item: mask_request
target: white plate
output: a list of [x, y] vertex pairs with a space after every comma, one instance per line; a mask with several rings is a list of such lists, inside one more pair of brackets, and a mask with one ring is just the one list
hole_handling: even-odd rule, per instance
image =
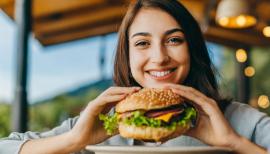
[[156, 147], [136, 146], [95, 146], [91, 145], [86, 147], [86, 150], [93, 152], [95, 152], [95, 154], [230, 154], [233, 152], [232, 151], [226, 148], [212, 147]]

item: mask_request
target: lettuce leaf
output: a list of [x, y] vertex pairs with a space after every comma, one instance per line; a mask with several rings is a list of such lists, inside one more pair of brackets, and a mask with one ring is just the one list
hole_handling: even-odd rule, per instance
[[185, 116], [180, 120], [174, 123], [177, 123], [172, 125], [176, 125], [172, 127], [176, 127], [178, 125], [182, 125], [184, 127], [189, 123], [193, 121], [194, 119], [195, 121], [197, 117], [197, 113], [196, 110], [192, 107], [188, 107], [190, 108], [186, 108], [185, 111]]
[[187, 124], [193, 120], [195, 120], [197, 115], [196, 110], [192, 107], [187, 107], [184, 112], [184, 116], [179, 120], [174, 122], [169, 123], [165, 123], [161, 120], [152, 118], [145, 117], [143, 112], [139, 111], [135, 111], [132, 116], [123, 120], [125, 124], [139, 126], [148, 126], [156, 128], [160, 127], [164, 127], [166, 128], [175, 130], [178, 125], [181, 125], [185, 127]]
[[152, 118], [148, 118], [143, 115], [144, 113], [140, 111], [134, 111], [132, 116], [128, 118], [125, 118], [123, 121], [125, 124], [139, 126], [144, 126], [142, 125], [147, 126], [153, 127], [155, 128], [160, 127], [162, 126], [162, 122], [161, 120], [157, 120]]
[[107, 131], [105, 132], [109, 135], [112, 135], [116, 130], [118, 128], [117, 119], [117, 113], [114, 114], [110, 116], [110, 115], [99, 114], [99, 118], [102, 122], [103, 120], [103, 125], [105, 130]]

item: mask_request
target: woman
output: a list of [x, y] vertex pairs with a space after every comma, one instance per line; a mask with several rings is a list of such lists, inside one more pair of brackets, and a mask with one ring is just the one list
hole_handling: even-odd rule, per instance
[[270, 118], [264, 114], [246, 105], [237, 103], [222, 99], [219, 93], [212, 65], [199, 27], [195, 20], [185, 8], [175, 0], [139, 0], [131, 5], [123, 21], [119, 31], [119, 38], [114, 68], [114, 79], [116, 87], [111, 87], [106, 90], [95, 99], [89, 103], [80, 116], [75, 118], [66, 120], [62, 125], [48, 132], [42, 133], [27, 132], [23, 134], [17, 133], [13, 133], [7, 138], [3, 139], [0, 143], [0, 153], [17, 153], [26, 154], [36, 153], [68, 153], [81, 151], [86, 145], [99, 143], [108, 144], [114, 143], [124, 145], [130, 145], [134, 144], [133, 140], [123, 139], [117, 135], [111, 138], [107, 135], [98, 117], [99, 113], [107, 113], [116, 103], [132, 93], [137, 91], [142, 87], [169, 88], [186, 99], [192, 101], [200, 110], [200, 118], [197, 126], [186, 134], [188, 136], [182, 136], [166, 142], [163, 146], [189, 146], [206, 145], [228, 147], [241, 154], [263, 154], [267, 153], [265, 149], [270, 145], [270, 136], [267, 131], [270, 130]]

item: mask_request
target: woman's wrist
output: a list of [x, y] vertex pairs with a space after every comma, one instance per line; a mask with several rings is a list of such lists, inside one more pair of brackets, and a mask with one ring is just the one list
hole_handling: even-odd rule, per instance
[[67, 149], [69, 153], [78, 151], [82, 149], [87, 145], [86, 143], [81, 141], [81, 140], [78, 136], [78, 134], [76, 137], [76, 135], [72, 130], [68, 132], [65, 135], [65, 137], [68, 142], [68, 146], [69, 148]]
[[88, 112], [86, 113], [92, 116], [90, 117], [96, 117], [101, 111], [100, 107], [99, 106], [95, 100], [91, 102], [89, 102], [84, 111], [84, 112]]
[[231, 143], [229, 147], [230, 148], [237, 154], [255, 154], [253, 153], [260, 154], [267, 154], [267, 151], [261, 147], [253, 143], [249, 140], [244, 137], [243, 137], [239, 135], [238, 136], [234, 136], [234, 137], [230, 139]]

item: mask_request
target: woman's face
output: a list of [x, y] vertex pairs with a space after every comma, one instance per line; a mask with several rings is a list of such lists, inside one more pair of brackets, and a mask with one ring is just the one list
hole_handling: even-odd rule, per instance
[[167, 83], [182, 83], [187, 76], [190, 68], [190, 60], [187, 43], [186, 43], [184, 34], [182, 31], [181, 26], [177, 23], [175, 19], [166, 12], [159, 9], [141, 9], [136, 16], [133, 22], [130, 27], [129, 32], [129, 55], [131, 71], [133, 77], [142, 87], [155, 88], [159, 88], [162, 84]]

